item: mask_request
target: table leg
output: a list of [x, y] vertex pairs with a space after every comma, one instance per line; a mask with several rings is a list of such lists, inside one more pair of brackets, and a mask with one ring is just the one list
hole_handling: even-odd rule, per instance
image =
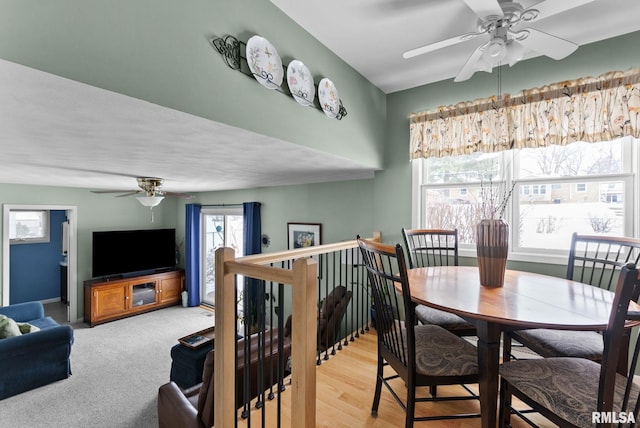
[[500, 349], [500, 335], [501, 331], [499, 325], [484, 321], [476, 321], [478, 340], [478, 355], [479, 385], [482, 428], [493, 428], [497, 426], [498, 384], [499, 355]]

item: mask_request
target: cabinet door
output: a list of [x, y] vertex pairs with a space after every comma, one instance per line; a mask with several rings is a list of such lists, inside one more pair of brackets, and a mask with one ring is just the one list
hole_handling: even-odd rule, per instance
[[124, 284], [114, 284], [108, 286], [98, 287], [94, 287], [91, 292], [92, 294], [92, 319], [96, 321], [125, 313], [128, 308], [128, 287]]
[[143, 280], [131, 283], [131, 310], [137, 310], [147, 308], [156, 305], [158, 302], [158, 293], [159, 295], [158, 280], [148, 277]]
[[175, 303], [181, 301], [182, 283], [182, 275], [173, 275], [171, 276], [160, 279], [160, 303]]

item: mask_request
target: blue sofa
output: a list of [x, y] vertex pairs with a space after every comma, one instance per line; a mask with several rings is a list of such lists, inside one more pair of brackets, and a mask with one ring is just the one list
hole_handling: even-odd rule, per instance
[[17, 336], [0, 339], [0, 400], [50, 383], [59, 380], [66, 379], [71, 374], [70, 365], [70, 354], [73, 341], [73, 329], [67, 325], [60, 325], [50, 317], [45, 317], [43, 305], [39, 302], [29, 302], [0, 307], [0, 313], [18, 322], [32, 324], [41, 330]]

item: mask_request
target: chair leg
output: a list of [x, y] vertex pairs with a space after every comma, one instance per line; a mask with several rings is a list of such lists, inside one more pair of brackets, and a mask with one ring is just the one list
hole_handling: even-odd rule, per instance
[[437, 385], [433, 385], [431, 386], [430, 387], [430, 393], [431, 397], [436, 398], [437, 396]]
[[503, 347], [502, 360], [503, 362], [507, 362], [512, 359], [511, 358], [512, 341], [511, 336], [508, 332], [503, 332]]
[[416, 388], [414, 380], [410, 380], [407, 386], [406, 412], [406, 417], [405, 428], [413, 428], [415, 415], [415, 406]]
[[506, 428], [510, 427], [511, 408], [512, 396], [507, 383], [504, 379], [501, 379], [500, 386], [500, 400], [498, 422], [500, 428]]
[[376, 385], [374, 395], [374, 397], [371, 414], [376, 417], [378, 409], [381, 396], [382, 382], [384, 371], [383, 373], [384, 367], [384, 363], [383, 359], [379, 354], [378, 359], [378, 363], [376, 379]]

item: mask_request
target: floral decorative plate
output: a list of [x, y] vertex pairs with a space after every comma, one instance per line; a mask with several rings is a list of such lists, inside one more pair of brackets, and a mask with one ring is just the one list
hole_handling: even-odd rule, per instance
[[337, 90], [332, 81], [327, 78], [323, 78], [319, 83], [318, 88], [318, 96], [322, 109], [329, 118], [336, 118], [339, 112], [340, 105], [340, 101]]
[[247, 61], [249, 68], [258, 82], [268, 89], [277, 89], [282, 83], [284, 72], [281, 59], [278, 54], [274, 46], [266, 39], [260, 36], [255, 35], [248, 40], [246, 46], [246, 51]]
[[308, 106], [312, 104], [315, 97], [315, 88], [312, 76], [308, 68], [300, 60], [292, 60], [287, 67], [287, 80], [290, 91], [294, 99], [300, 104], [304, 106]]

